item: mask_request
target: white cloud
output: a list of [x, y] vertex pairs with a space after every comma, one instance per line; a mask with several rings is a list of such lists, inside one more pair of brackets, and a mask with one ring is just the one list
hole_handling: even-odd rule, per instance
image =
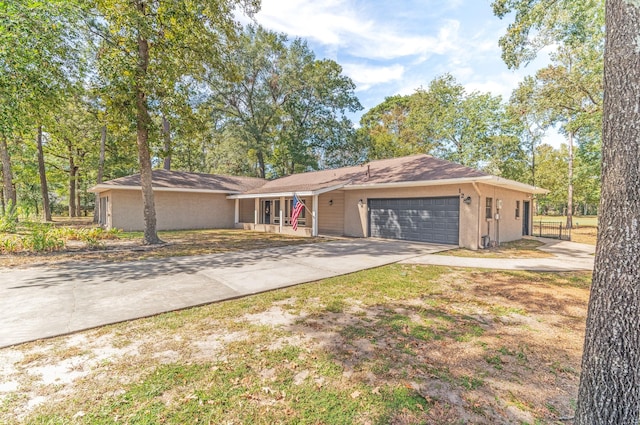
[[374, 59], [391, 59], [412, 56], [420, 56], [423, 60], [434, 54], [443, 54], [451, 49], [460, 27], [459, 21], [445, 20], [441, 26], [431, 30], [437, 35], [418, 35], [406, 34], [401, 30], [383, 22], [379, 22], [367, 17], [366, 10], [358, 10], [352, 2], [332, 0], [319, 0], [311, 2], [302, 0], [263, 0], [261, 11], [255, 16], [258, 22], [269, 29], [312, 40], [326, 46], [338, 46], [346, 50], [350, 56]]
[[374, 85], [386, 83], [402, 79], [405, 70], [404, 66], [398, 64], [389, 66], [379, 66], [364, 64], [343, 64], [343, 72], [352, 79], [357, 85], [357, 90], [362, 91], [367, 90]]

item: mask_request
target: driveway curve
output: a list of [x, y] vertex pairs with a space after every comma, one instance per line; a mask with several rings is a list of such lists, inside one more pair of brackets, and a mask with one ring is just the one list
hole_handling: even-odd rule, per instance
[[402, 261], [403, 263], [429, 265], [502, 270], [516, 270], [545, 272], [593, 271], [594, 259], [595, 246], [565, 241], [535, 237], [534, 239], [545, 243], [538, 250], [550, 253], [554, 257], [542, 258], [523, 258], [517, 259], [462, 257], [443, 255], [428, 255], [415, 257]]
[[349, 239], [312, 244], [228, 253], [127, 262], [71, 262], [17, 269], [0, 268], [0, 348], [95, 327], [225, 300], [345, 274], [398, 262], [415, 264], [507, 270], [558, 271], [593, 270], [593, 246], [536, 238], [546, 243], [539, 249], [554, 254], [553, 258], [515, 259], [467, 258], [431, 254], [451, 249], [451, 245], [442, 245], [371, 239]]
[[349, 239], [313, 244], [187, 257], [178, 257], [129, 262], [69, 262], [36, 267], [0, 270], [0, 348], [43, 338], [65, 334], [104, 325], [215, 302], [372, 268], [452, 248], [451, 246], [368, 239]]

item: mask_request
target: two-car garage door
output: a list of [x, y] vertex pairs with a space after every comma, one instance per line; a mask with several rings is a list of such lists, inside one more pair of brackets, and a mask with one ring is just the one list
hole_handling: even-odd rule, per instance
[[459, 245], [459, 208], [460, 202], [459, 197], [439, 197], [437, 198], [411, 198], [389, 199], [368, 199], [369, 215], [369, 236], [374, 237]]

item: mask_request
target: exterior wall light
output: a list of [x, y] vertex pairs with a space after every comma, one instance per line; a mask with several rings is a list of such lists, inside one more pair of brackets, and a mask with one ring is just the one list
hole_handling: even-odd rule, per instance
[[329, 205], [332, 206], [333, 205], [333, 201], [331, 198], [329, 201]]
[[471, 196], [468, 196], [464, 198], [463, 202], [468, 205], [471, 204], [472, 199]]

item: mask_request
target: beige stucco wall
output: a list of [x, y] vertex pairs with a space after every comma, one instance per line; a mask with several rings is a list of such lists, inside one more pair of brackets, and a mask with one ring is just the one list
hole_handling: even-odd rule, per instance
[[[158, 230], [198, 229], [207, 228], [234, 228], [235, 201], [226, 199], [226, 194], [192, 193], [154, 191]], [[142, 196], [140, 190], [110, 190], [111, 227], [119, 228], [126, 231], [143, 230], [144, 226]]]
[[[366, 189], [335, 191], [318, 196], [318, 234], [345, 235], [355, 237], [366, 237], [368, 229], [367, 199], [381, 198], [444, 197], [453, 196], [460, 197], [460, 212], [459, 245], [472, 249], [479, 249], [482, 235], [488, 235], [492, 241], [508, 242], [522, 238], [522, 221], [524, 217], [524, 201], [531, 201], [526, 193], [480, 184], [476, 186], [480, 193], [471, 184], [431, 186], [408, 188]], [[181, 193], [177, 192], [155, 192], [158, 230], [212, 228], [234, 228], [235, 200], [228, 200], [224, 194]], [[110, 190], [99, 195], [109, 198], [107, 213], [107, 226], [128, 230], [144, 230], [141, 192], [136, 190]], [[244, 228], [261, 231], [280, 232], [280, 225], [263, 225], [253, 226], [255, 205], [261, 205], [253, 199], [241, 199], [240, 204], [239, 218]], [[308, 210], [306, 214], [306, 224], [294, 232], [290, 226], [283, 226], [282, 233], [306, 236], [311, 234], [313, 197], [305, 197]], [[490, 220], [485, 219], [486, 197], [492, 197], [494, 218]], [[503, 200], [499, 219], [495, 218], [497, 200]], [[520, 201], [520, 218], [515, 217], [516, 200]], [[464, 204], [460, 195], [471, 196], [471, 204]], [[530, 228], [532, 215], [530, 210]]]
[[[406, 188], [344, 190], [344, 235], [355, 237], [366, 237], [368, 229], [368, 212], [367, 205], [368, 199], [383, 198], [442, 197], [456, 196], [461, 198], [460, 209], [459, 245], [471, 249], [479, 249], [481, 241], [481, 236], [488, 234], [493, 242], [497, 238], [499, 225], [500, 242], [505, 242], [520, 239], [522, 235], [523, 200], [528, 200], [526, 193], [496, 188], [484, 185], [476, 185], [480, 191], [480, 197], [471, 184], [432, 186]], [[503, 205], [500, 221], [495, 219], [488, 222], [485, 218], [485, 201], [487, 196], [494, 198], [494, 214], [497, 199], [502, 199]], [[520, 219], [515, 219], [515, 200], [521, 200], [521, 215]], [[467, 204], [463, 202], [461, 195], [471, 196], [471, 203]], [[359, 205], [361, 198], [363, 203]]]
[[239, 199], [239, 223], [254, 223], [254, 213], [255, 209], [254, 204], [255, 203], [254, 199]]
[[318, 219], [319, 233], [329, 235], [344, 235], [344, 219], [345, 205], [344, 203], [345, 195], [343, 191], [335, 191], [319, 195], [318, 200]]
[[[522, 238], [522, 233], [523, 221], [525, 216], [524, 209], [524, 202], [532, 200], [526, 193], [485, 185], [478, 185], [481, 195], [481, 209], [480, 213], [481, 223], [481, 235], [488, 235], [491, 241], [498, 242], [507, 242], [517, 240]], [[490, 220], [486, 220], [486, 200], [487, 196], [493, 198], [493, 212], [494, 218]], [[515, 218], [516, 201], [520, 201], [520, 217]], [[496, 219], [497, 207], [498, 200], [502, 200], [502, 207], [499, 213], [499, 219]], [[530, 209], [529, 216], [529, 229], [531, 229], [532, 215]]]

